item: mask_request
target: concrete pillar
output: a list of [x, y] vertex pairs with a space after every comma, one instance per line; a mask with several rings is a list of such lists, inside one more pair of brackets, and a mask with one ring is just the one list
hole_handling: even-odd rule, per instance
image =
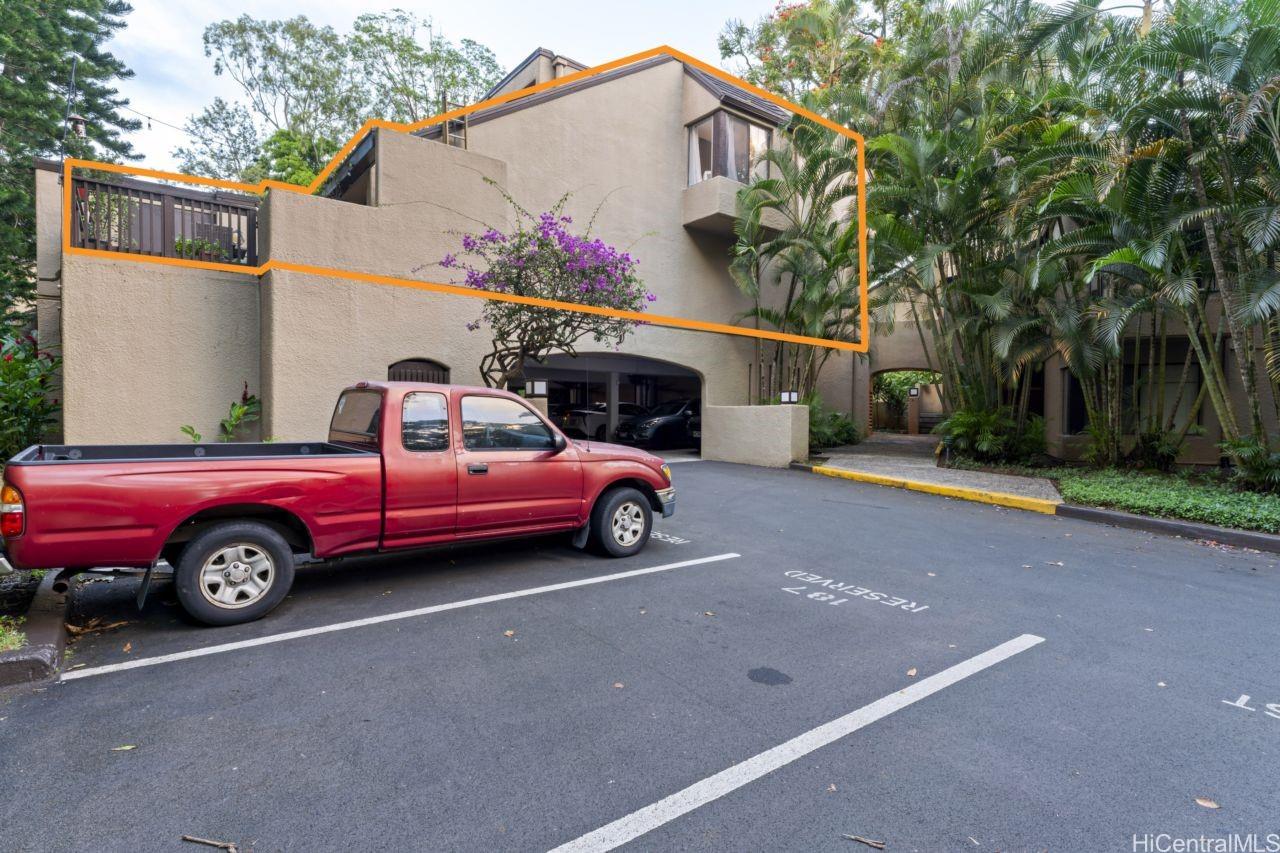
[[541, 397], [532, 397], [526, 398], [526, 402], [533, 408], [539, 412], [545, 417], [549, 417], [548, 398], [540, 396]]
[[606, 380], [606, 405], [607, 409], [606, 432], [605, 440], [610, 442], [619, 424], [618, 408], [619, 376], [618, 372], [608, 372]]
[[908, 396], [906, 408], [906, 432], [910, 435], [918, 435], [920, 431], [919, 427], [920, 411], [920, 402], [921, 398], [918, 394], [914, 396]]

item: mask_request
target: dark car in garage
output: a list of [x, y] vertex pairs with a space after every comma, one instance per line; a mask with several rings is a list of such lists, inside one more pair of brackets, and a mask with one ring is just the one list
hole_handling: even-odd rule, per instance
[[698, 442], [690, 436], [690, 422], [700, 414], [700, 399], [678, 399], [657, 404], [645, 414], [621, 424], [616, 431], [616, 439], [622, 443], [654, 448], [681, 448], [697, 446]]

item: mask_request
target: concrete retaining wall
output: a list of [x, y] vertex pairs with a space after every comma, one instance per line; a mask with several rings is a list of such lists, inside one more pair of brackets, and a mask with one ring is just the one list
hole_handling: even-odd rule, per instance
[[786, 467], [793, 461], [807, 460], [809, 453], [809, 408], [803, 405], [768, 405], [764, 406], [703, 406], [703, 440], [701, 454], [703, 459], [773, 467]]

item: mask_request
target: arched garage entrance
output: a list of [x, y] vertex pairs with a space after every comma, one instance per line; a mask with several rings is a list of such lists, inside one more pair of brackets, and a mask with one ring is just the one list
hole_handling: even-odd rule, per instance
[[[670, 362], [639, 356], [616, 353], [588, 353], [575, 356], [561, 354], [550, 355], [542, 364], [526, 364], [525, 379], [542, 379], [548, 382], [548, 413], [558, 424], [566, 425], [566, 431], [590, 438], [613, 440], [619, 423], [666, 404], [664, 411], [678, 401], [700, 402], [702, 394], [702, 378], [695, 371]], [[673, 440], [683, 433], [667, 431]], [[692, 447], [692, 440], [683, 443]]]

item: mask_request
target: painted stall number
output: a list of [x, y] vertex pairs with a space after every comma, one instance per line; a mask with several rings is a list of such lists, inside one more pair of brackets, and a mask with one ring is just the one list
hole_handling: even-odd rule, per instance
[[651, 539], [654, 539], [676, 545], [685, 544], [689, 544], [691, 540], [682, 538], [655, 530], [651, 531]]
[[[1222, 703], [1233, 707], [1252, 712], [1259, 710], [1258, 708], [1249, 704], [1251, 696], [1247, 694], [1242, 694], [1234, 701], [1223, 699]], [[1263, 704], [1262, 708], [1264, 715], [1280, 720], [1280, 703]]]
[[[918, 605], [916, 602], [863, 588], [851, 583], [843, 583], [800, 570], [784, 572], [785, 577], [824, 588], [817, 591], [808, 593], [805, 597], [817, 601], [838, 605], [852, 598], [860, 598], [870, 601], [876, 601], [914, 613], [921, 612], [928, 609], [928, 605]], [[804, 596], [809, 586], [783, 587], [785, 592]], [[847, 597], [839, 598], [833, 594], [822, 590], [831, 590]]]
[[[838, 598], [834, 595], [822, 592], [813, 592], [804, 597], [811, 600], [828, 603], [828, 604], [837, 605], [847, 602], [848, 598]], [[784, 587], [782, 591], [798, 595], [802, 595], [808, 587], [798, 587], [790, 588]]]

